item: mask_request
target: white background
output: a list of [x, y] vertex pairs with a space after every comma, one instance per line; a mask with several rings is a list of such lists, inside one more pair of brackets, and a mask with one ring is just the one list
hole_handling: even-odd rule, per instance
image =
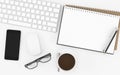
[[[79, 75], [77, 74], [82, 75], [120, 75], [120, 46], [118, 46], [118, 50], [113, 54], [115, 55], [111, 55], [100, 53], [89, 51], [72, 48], [60, 46], [56, 45], [57, 35], [59, 34], [55, 33], [45, 32], [38, 30], [30, 29], [21, 27], [13, 26], [8, 26], [4, 24], [0, 24], [0, 74], [3, 75]], [[19, 61], [14, 61], [4, 60], [5, 43], [6, 35], [6, 30], [8, 29], [16, 29], [21, 30], [22, 33], [21, 38], [20, 57]], [[98, 8], [114, 10], [119, 10], [120, 12], [120, 1], [118, 0], [50, 0], [63, 4], [74, 4], [84, 6], [94, 7]], [[43, 49], [43, 53], [41, 55], [37, 56], [31, 56], [28, 52], [25, 45], [25, 41], [26, 37], [28, 34], [38, 34], [40, 38], [41, 48], [42, 51]], [[75, 56], [76, 62], [76, 63], [73, 69], [69, 71], [66, 71], [60, 70], [60, 72], [57, 71], [58, 66], [57, 63], [57, 58], [58, 60], [57, 54], [58, 52], [63, 53], [70, 53]], [[39, 63], [39, 66], [36, 68], [32, 70], [29, 70], [24, 67], [25, 64], [43, 55], [48, 53], [48, 52], [52, 53], [52, 59], [50, 62], [42, 64], [43, 63]]]

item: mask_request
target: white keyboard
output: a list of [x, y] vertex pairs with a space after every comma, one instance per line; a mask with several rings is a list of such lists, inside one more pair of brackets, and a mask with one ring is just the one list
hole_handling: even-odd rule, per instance
[[61, 6], [61, 5], [56, 3], [50, 2], [39, 0], [0, 0], [0, 23], [4, 23], [12, 25], [21, 26], [32, 28], [48, 31], [52, 32], [56, 32], [57, 30], [59, 17]]

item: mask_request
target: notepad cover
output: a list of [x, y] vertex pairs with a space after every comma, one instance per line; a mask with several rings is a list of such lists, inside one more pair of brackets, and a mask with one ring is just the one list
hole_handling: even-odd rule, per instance
[[81, 9], [69, 7], [65, 6], [63, 12], [63, 14], [61, 24], [60, 30], [59, 32], [57, 44], [62, 45], [78, 48], [86, 49], [88, 50], [99, 51], [103, 52], [105, 49], [105, 48], [110, 40], [111, 36], [115, 30], [116, 30], [118, 26], [119, 18], [118, 16], [110, 15], [111, 14], [106, 14], [98, 12], [96, 12], [88, 10]]

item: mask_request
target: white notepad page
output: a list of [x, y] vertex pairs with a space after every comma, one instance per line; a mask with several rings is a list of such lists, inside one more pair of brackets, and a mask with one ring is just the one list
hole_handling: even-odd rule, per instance
[[108, 14], [101, 13], [87, 10], [75, 8], [65, 6], [64, 8], [63, 15], [62, 19], [61, 24], [60, 30], [57, 43], [63, 45], [75, 47], [88, 49], [98, 51], [104, 51], [110, 40], [113, 34], [118, 27], [119, 19], [119, 17], [117, 16], [112, 15]]

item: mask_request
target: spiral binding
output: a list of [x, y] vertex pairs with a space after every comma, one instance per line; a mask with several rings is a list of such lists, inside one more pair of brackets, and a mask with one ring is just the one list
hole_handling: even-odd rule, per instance
[[[100, 9], [94, 8], [85, 7], [73, 5], [65, 5], [65, 7], [72, 10], [82, 11], [83, 12], [92, 13], [100, 15], [108, 16], [115, 17], [120, 17], [120, 12], [117, 11], [107, 10]], [[80, 10], [78, 10], [78, 9], [79, 9]]]

